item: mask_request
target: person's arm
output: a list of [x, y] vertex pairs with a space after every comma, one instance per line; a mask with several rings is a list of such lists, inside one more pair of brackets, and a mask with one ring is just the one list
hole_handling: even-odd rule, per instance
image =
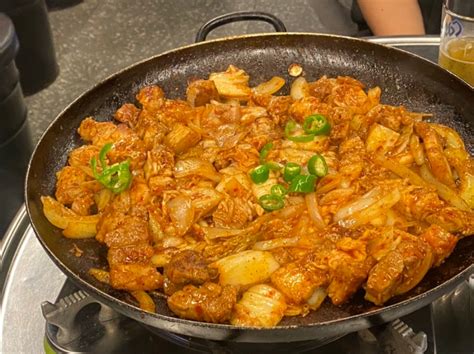
[[378, 36], [389, 35], [423, 35], [425, 32], [421, 11], [417, 0], [357, 0], [362, 13], [368, 25], [374, 34]]

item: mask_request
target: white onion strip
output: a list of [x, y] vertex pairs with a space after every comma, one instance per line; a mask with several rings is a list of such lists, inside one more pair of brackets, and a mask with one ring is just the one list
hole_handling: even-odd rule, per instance
[[378, 187], [375, 187], [358, 199], [344, 206], [338, 210], [334, 216], [334, 221], [338, 222], [343, 219], [348, 217], [356, 212], [364, 209], [368, 207], [376, 202], [382, 190]]
[[309, 215], [317, 228], [321, 230], [325, 228], [326, 225], [320, 213], [319, 207], [317, 201], [316, 195], [313, 191], [313, 193], [309, 193], [305, 195], [305, 200]]
[[296, 246], [299, 240], [299, 237], [291, 237], [289, 238], [280, 238], [269, 240], [256, 242], [253, 247], [254, 250], [257, 250], [266, 251], [281, 247], [289, 247]]

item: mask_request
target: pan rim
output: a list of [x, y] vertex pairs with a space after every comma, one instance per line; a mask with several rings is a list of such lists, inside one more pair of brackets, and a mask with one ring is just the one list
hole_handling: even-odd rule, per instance
[[[423, 61], [427, 65], [443, 70], [454, 79], [474, 92], [474, 88], [455, 75], [422, 57], [404, 50], [375, 43], [362, 39], [339, 35], [298, 32], [287, 32], [285, 33], [263, 33], [225, 37], [187, 45], [166, 51], [149, 57], [125, 67], [102, 80], [86, 90], [63, 109], [50, 123], [37, 142], [29, 162], [25, 180], [25, 205], [33, 229], [38, 240], [49, 256], [60, 269], [64, 273], [77, 284], [86, 289], [94, 295], [96, 294], [100, 296], [98, 300], [119, 305], [118, 311], [141, 322], [143, 317], [143, 311], [131, 304], [108, 294], [84, 280], [78, 275], [74, 273], [58, 258], [53, 254], [41, 236], [31, 216], [30, 203], [28, 196], [28, 187], [31, 176], [31, 164], [37, 154], [38, 148], [42, 143], [45, 137], [58, 120], [76, 104], [91, 92], [113, 80], [129, 70], [161, 57], [174, 54], [187, 49], [204, 46], [213, 45], [220, 42], [237, 41], [258, 37], [306, 36], [321, 38], [331, 38], [361, 43], [368, 45], [387, 48], [391, 51], [400, 52]], [[366, 312], [332, 320], [310, 324], [277, 326], [271, 328], [249, 327], [241, 327], [228, 324], [214, 324], [183, 319], [155, 313], [145, 313], [155, 320], [182, 325], [189, 325], [218, 330], [227, 330], [255, 331], [260, 332], [298, 330], [303, 329], [313, 329], [334, 326], [359, 319], [366, 319], [371, 316], [378, 315], [390, 310], [395, 310], [420, 301], [436, 292], [442, 291], [443, 288], [448, 288], [458, 283], [474, 270], [474, 263], [465, 269], [446, 281], [422, 293], [391, 305], [385, 306]], [[422, 303], [418, 308], [426, 304]]]

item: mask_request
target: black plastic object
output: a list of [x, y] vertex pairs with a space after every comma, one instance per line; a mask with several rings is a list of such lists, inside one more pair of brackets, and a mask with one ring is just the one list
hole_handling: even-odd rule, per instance
[[33, 142], [29, 125], [27, 120], [25, 120], [18, 131], [5, 142], [0, 145], [0, 193], [1, 197], [0, 218], [0, 238], [1, 240], [10, 222], [24, 201], [22, 193], [24, 186], [24, 181], [26, 169], [31, 154], [33, 150]]
[[2, 101], [0, 101], [0, 144], [4, 143], [18, 131], [26, 119], [27, 111], [20, 85], [18, 82], [15, 87], [7, 97]]
[[19, 75], [14, 60], [19, 46], [12, 21], [5, 15], [0, 12], [0, 193], [2, 204], [0, 215], [0, 239], [5, 231], [9, 222], [23, 202], [22, 192], [25, 172], [33, 147], [30, 131], [27, 120], [27, 110], [19, 80]]
[[236, 12], [230, 13], [220, 16], [214, 18], [205, 23], [198, 31], [195, 40], [196, 43], [200, 42], [205, 41], [208, 34], [214, 29], [229, 23], [235, 22], [248, 21], [261, 21], [269, 23], [273, 26], [276, 32], [286, 32], [287, 30], [284, 24], [280, 19], [273, 15], [268, 13], [263, 12], [247, 11], [240, 12]]
[[12, 91], [18, 81], [18, 71], [15, 66], [14, 59], [18, 51], [19, 45], [12, 22], [5, 14], [0, 13], [0, 102], [4, 100]]
[[56, 60], [52, 37], [45, 0], [0, 0], [0, 12], [4, 12], [12, 19], [20, 44], [20, 49], [16, 58], [16, 64], [20, 72], [20, 79], [23, 91], [25, 95], [30, 95], [39, 91], [51, 84], [56, 78], [59, 72]]

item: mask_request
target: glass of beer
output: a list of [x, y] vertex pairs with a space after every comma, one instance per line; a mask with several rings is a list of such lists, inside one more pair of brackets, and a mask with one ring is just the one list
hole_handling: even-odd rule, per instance
[[441, 27], [441, 38], [439, 56], [439, 65], [457, 75], [472, 86], [474, 86], [474, 0], [444, 0]]

